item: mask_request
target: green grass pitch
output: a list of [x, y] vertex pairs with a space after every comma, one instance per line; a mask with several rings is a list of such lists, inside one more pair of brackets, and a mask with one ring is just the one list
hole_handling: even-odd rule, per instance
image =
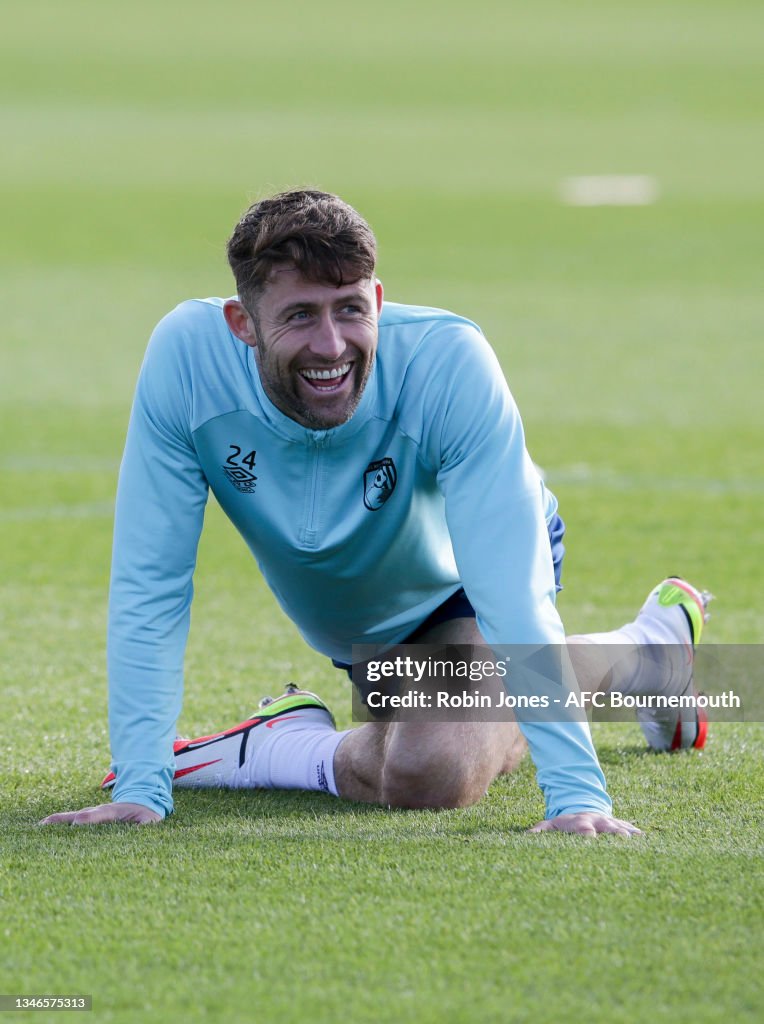
[[[341, 193], [365, 213], [379, 235], [382, 275], [389, 298], [450, 307], [479, 321], [496, 348], [524, 416], [530, 449], [558, 496], [570, 531], [561, 611], [569, 631], [610, 628], [631, 617], [650, 586], [670, 571], [684, 575], [718, 594], [708, 641], [761, 644], [764, 327], [762, 268], [764, 151], [761, 4], [704, 0], [513, 4], [497, 0], [298, 4], [136, 0], [133, 4], [0, 0], [0, 224], [0, 616], [3, 700], [0, 721], [0, 993], [92, 994], [95, 1021], [434, 1022], [740, 1022], [761, 1020], [763, 727], [714, 724], [703, 755], [662, 758], [645, 753], [636, 724], [597, 726], [594, 734], [618, 813], [646, 829], [635, 841], [526, 835], [543, 810], [530, 766], [494, 785], [480, 806], [455, 813], [400, 813], [296, 793], [179, 794], [176, 814], [160, 828], [35, 829], [44, 814], [96, 802], [107, 762], [104, 627], [113, 493], [132, 389], [147, 336], [158, 317], [187, 296], [230, 293], [223, 241], [246, 202], [275, 187], [309, 183]], [[264, 588], [240, 541], [212, 504], [201, 549], [181, 727], [188, 734], [235, 722], [265, 693], [294, 678], [326, 695], [343, 727], [351, 721], [348, 683], [323, 659], [305, 649]], [[585, 174], [650, 174], [660, 184], [659, 200], [644, 207], [569, 207], [559, 200], [561, 180]]]

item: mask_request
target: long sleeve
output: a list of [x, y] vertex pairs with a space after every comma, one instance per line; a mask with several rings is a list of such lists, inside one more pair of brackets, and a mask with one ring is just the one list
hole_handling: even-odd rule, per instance
[[113, 800], [140, 803], [163, 815], [172, 811], [173, 741], [182, 700], [183, 666], [193, 588], [192, 581], [208, 488], [191, 441], [190, 424], [191, 393], [178, 342], [180, 330], [171, 316], [160, 323], [151, 340], [137, 386], [118, 484], [109, 604], [108, 646], [109, 718], [113, 771], [117, 774]]
[[[477, 623], [485, 640], [497, 653], [521, 645], [525, 653], [538, 644], [535, 666], [541, 658], [549, 670], [546, 677], [538, 678], [541, 693], [564, 695], [570, 667], [564, 650], [564, 630], [555, 605], [555, 586], [539, 478], [526, 449], [521, 419], [493, 352], [478, 331], [469, 331], [467, 343], [451, 348], [439, 402], [430, 447], [439, 453], [438, 483], [445, 497], [447, 521], [459, 573], [466, 592], [477, 613]], [[537, 779], [545, 797], [547, 817], [587, 810], [610, 812], [612, 807], [586, 722], [560, 704], [544, 717], [517, 714], [537, 770]], [[527, 661], [518, 685], [527, 687], [532, 676]], [[510, 668], [510, 682], [516, 669]]]

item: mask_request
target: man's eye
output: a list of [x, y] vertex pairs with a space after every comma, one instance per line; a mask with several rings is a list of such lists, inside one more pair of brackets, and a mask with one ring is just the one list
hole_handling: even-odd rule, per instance
[[299, 310], [290, 315], [289, 318], [290, 321], [297, 321], [307, 319], [309, 315], [306, 310]]
[[359, 306], [353, 304], [349, 304], [342, 308], [342, 313], [357, 314], [361, 312], [361, 310]]

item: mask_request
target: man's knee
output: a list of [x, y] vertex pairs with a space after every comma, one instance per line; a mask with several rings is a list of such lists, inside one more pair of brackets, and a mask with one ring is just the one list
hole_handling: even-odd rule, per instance
[[388, 806], [413, 809], [443, 809], [469, 806], [479, 801], [485, 794], [495, 774], [487, 765], [454, 756], [439, 754], [429, 757], [420, 753], [418, 757], [405, 759], [386, 758], [382, 775], [381, 801]]

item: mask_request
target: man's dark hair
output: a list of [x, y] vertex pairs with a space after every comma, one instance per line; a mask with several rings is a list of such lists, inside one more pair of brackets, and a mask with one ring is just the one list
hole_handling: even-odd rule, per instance
[[291, 190], [259, 201], [248, 209], [237, 224], [227, 246], [228, 260], [234, 275], [240, 300], [251, 314], [271, 273], [279, 266], [292, 266], [307, 280], [337, 286], [373, 278], [376, 262], [376, 239], [369, 225], [353, 208], [335, 195], [314, 190]]

